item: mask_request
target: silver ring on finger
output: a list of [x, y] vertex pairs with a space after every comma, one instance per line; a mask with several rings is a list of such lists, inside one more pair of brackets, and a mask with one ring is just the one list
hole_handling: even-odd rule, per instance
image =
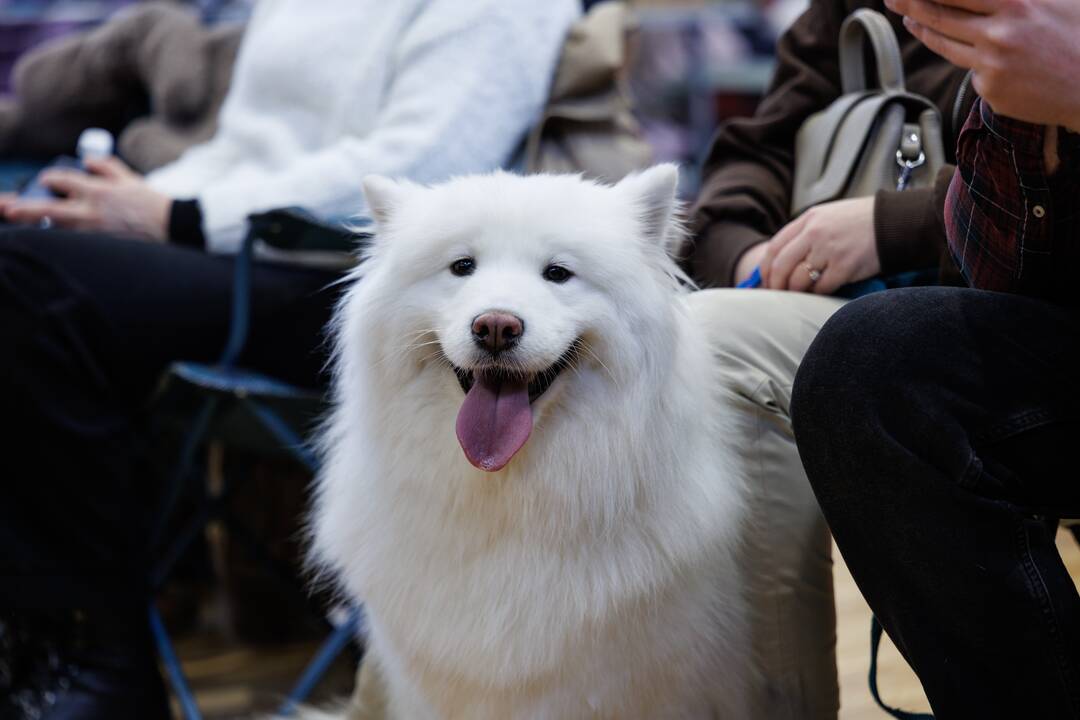
[[808, 273], [811, 284], [815, 284], [822, 276], [822, 271], [818, 269], [813, 267], [810, 263], [804, 263], [804, 267], [805, 267]]

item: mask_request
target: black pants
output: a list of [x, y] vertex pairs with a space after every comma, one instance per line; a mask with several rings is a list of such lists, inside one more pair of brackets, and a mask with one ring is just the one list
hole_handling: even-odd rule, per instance
[[1056, 549], [1054, 535], [1057, 517], [1080, 517], [1080, 462], [1073, 450], [1080, 441], [1080, 317], [1075, 312], [1028, 298], [963, 289], [934, 288], [886, 292], [853, 302], [831, 318], [809, 350], [796, 379], [791, 407], [799, 452], [838, 545], [868, 603], [920, 678], [938, 718], [1080, 718], [1080, 599]]
[[[0, 440], [0, 607], [135, 605], [145, 602], [146, 546], [160, 484], [151, 469], [148, 401], [165, 367], [174, 360], [214, 361], [224, 348], [230, 308], [233, 260], [183, 248], [98, 235], [9, 229], [0, 231], [0, 410], [4, 419]], [[338, 276], [326, 271], [258, 264], [253, 275], [251, 333], [242, 364], [298, 384], [319, 386], [326, 355], [322, 332], [340, 288], [327, 286]]]

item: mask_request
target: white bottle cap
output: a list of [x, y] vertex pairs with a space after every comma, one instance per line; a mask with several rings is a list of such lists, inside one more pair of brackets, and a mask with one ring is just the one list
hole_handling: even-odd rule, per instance
[[84, 161], [91, 157], [102, 157], [112, 155], [114, 146], [114, 140], [111, 133], [101, 128], [87, 128], [80, 134], [77, 144], [77, 154], [80, 160]]

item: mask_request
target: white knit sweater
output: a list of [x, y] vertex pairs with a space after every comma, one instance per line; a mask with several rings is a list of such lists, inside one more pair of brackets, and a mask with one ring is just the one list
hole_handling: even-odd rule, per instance
[[494, 169], [506, 163], [543, 106], [566, 31], [579, 13], [579, 0], [259, 0], [245, 36], [215, 137], [147, 177], [152, 186], [175, 199], [198, 198], [209, 251], [235, 252], [243, 238], [248, 213], [286, 206], [301, 206], [325, 218], [345, 218], [366, 211], [359, 180], [371, 172], [431, 183], [458, 174]]

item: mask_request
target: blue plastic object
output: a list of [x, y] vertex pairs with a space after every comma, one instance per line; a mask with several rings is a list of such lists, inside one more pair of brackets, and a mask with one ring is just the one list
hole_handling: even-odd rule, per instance
[[[937, 268], [925, 270], [905, 272], [887, 276], [877, 276], [843, 286], [834, 292], [832, 296], [848, 299], [853, 299], [884, 290], [908, 287], [915, 287], [933, 285], [937, 284], [938, 276]], [[748, 279], [738, 284], [736, 288], [745, 289], [761, 288], [762, 280], [759, 267], [756, 267]]]
[[761, 287], [762, 283], [762, 278], [760, 272], [760, 267], [755, 267], [750, 277], [746, 280], [738, 284], [737, 288], [743, 289], [756, 288]]

